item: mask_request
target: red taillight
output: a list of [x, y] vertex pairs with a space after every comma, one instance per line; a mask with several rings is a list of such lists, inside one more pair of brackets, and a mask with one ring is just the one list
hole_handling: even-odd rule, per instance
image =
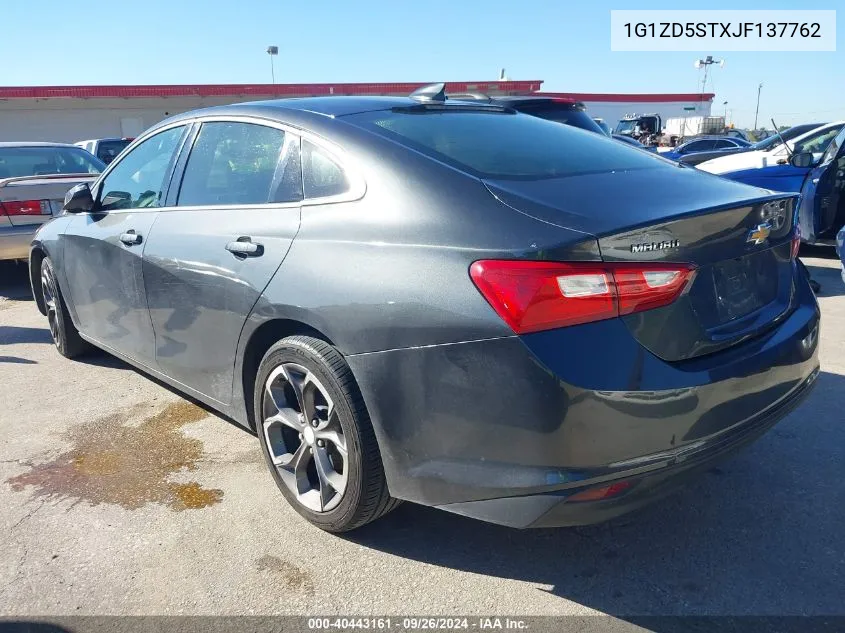
[[577, 502], [594, 501], [611, 498], [619, 495], [630, 489], [632, 485], [630, 481], [621, 481], [606, 486], [588, 489], [577, 493], [571, 496], [566, 500], [569, 502]]
[[0, 204], [0, 209], [10, 216], [50, 215], [50, 204], [48, 200], [30, 200], [28, 201], [5, 201]]
[[793, 260], [797, 259], [800, 250], [801, 240], [801, 236], [800, 227], [796, 225], [795, 229], [791, 244], [791, 259]]
[[601, 320], [651, 309], [670, 304], [685, 290], [694, 275], [695, 267], [687, 264], [644, 263], [640, 264], [588, 262], [556, 263], [549, 262], [502, 260], [482, 260], [474, 263], [470, 269], [470, 275], [476, 286], [497, 313], [517, 334], [521, 334]]

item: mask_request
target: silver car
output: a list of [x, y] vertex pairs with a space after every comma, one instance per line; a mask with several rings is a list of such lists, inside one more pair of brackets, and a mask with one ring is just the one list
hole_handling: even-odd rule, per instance
[[23, 259], [28, 258], [31, 239], [38, 227], [61, 212], [64, 196], [71, 187], [83, 182], [92, 182], [105, 167], [104, 163], [84, 150], [73, 145], [53, 143], [15, 142], [11, 143], [0, 143], [0, 260]]

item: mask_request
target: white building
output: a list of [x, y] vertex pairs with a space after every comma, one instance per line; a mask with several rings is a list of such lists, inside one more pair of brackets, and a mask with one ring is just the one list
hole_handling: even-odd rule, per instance
[[667, 118], [698, 116], [710, 116], [714, 97], [714, 93], [640, 94], [570, 93], [545, 93], [541, 94], [583, 102], [592, 118], [601, 118], [613, 129], [618, 121], [627, 115], [659, 114], [665, 123]]
[[[356, 83], [352, 84], [251, 84], [26, 87], [0, 87], [0, 141], [38, 141], [75, 142], [79, 140], [112, 137], [134, 137], [150, 126], [171, 115], [198, 108], [239, 102], [279, 98], [337, 95], [406, 95], [422, 85], [418, 83]], [[447, 83], [447, 90], [454, 93], [477, 91], [493, 95], [523, 94], [539, 90], [543, 81], [488, 81]]]
[[[0, 87], [0, 141], [48, 141], [67, 142], [106, 137], [134, 137], [150, 126], [171, 115], [202, 107], [254, 100], [311, 96], [346, 95], [407, 95], [423, 83], [348, 83], [344, 84], [254, 84], [10, 87]], [[714, 94], [606, 94], [584, 93], [538, 93], [584, 102], [591, 116], [602, 118], [612, 127], [626, 114], [658, 113], [664, 118], [710, 114]], [[447, 91], [455, 93], [480, 92], [494, 96], [536, 93], [542, 87], [543, 80], [447, 82]]]

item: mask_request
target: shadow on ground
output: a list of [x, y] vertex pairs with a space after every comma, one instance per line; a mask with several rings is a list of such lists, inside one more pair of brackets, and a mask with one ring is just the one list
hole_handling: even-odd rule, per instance
[[26, 300], [32, 300], [32, 295], [29, 283], [28, 272], [26, 264], [14, 261], [0, 261], [0, 297], [17, 301]]
[[843, 281], [840, 268], [834, 268], [807, 264], [806, 266], [812, 279], [818, 282], [821, 286], [821, 290], [816, 294], [820, 297], [828, 297], [845, 295], [845, 281]]
[[483, 523], [407, 503], [389, 516], [347, 536], [367, 547], [435, 565], [538, 584], [538, 589], [606, 613], [617, 615], [726, 615], [845, 614], [842, 588], [845, 577], [845, 539], [841, 539], [845, 515], [845, 489], [842, 484], [845, 425], [841, 424], [841, 394], [845, 393], [845, 377], [824, 371], [808, 401], [760, 440], [657, 505], [608, 524], [579, 528], [518, 531]]

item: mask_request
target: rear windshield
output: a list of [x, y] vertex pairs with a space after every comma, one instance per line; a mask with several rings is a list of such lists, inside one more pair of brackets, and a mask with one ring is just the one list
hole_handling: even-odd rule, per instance
[[502, 179], [541, 179], [590, 173], [655, 168], [672, 168], [672, 164], [649, 153], [614, 141], [601, 134], [589, 132], [524, 114], [480, 112], [434, 111], [415, 113], [396, 111], [377, 111], [349, 115], [344, 119], [481, 178]]
[[99, 174], [105, 167], [104, 163], [83, 149], [75, 147], [6, 147], [0, 149], [0, 178], [57, 174]]

